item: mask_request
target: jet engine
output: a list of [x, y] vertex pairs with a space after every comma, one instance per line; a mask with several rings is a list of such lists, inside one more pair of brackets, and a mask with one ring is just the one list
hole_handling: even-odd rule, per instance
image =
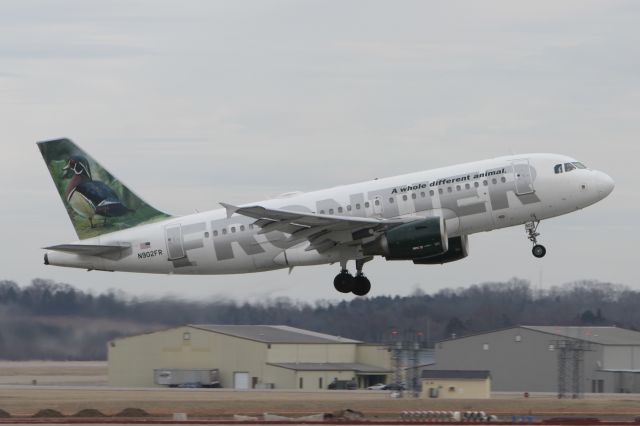
[[427, 265], [442, 264], [460, 260], [468, 256], [468, 238], [465, 234], [461, 236], [448, 238], [448, 249], [446, 252], [439, 255], [413, 260], [413, 264], [425, 264]]
[[400, 225], [388, 230], [373, 242], [363, 245], [363, 254], [368, 256], [371, 255], [382, 255], [388, 260], [412, 260], [425, 258], [440, 255], [447, 252], [448, 248], [448, 241], [445, 224], [443, 219], [439, 217], [432, 217], [422, 220], [415, 221]]

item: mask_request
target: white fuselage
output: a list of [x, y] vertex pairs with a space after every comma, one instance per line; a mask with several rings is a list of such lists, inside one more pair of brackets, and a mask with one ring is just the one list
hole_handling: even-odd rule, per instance
[[[311, 192], [287, 194], [279, 198], [252, 203], [267, 208], [346, 217], [350, 216], [386, 219], [435, 216], [444, 218], [448, 237], [452, 237], [497, 229], [566, 214], [590, 205], [607, 196], [613, 188], [613, 181], [604, 173], [589, 169], [577, 169], [563, 173], [554, 173], [554, 166], [576, 161], [566, 156], [551, 154], [528, 154], [503, 157], [364, 182]], [[278, 231], [260, 233], [260, 228], [253, 225], [256, 219], [236, 214], [229, 217], [225, 208], [165, 220], [76, 242], [95, 245], [126, 244], [131, 248], [110, 256], [89, 256], [58, 252], [47, 252], [48, 264], [100, 270], [172, 274], [227, 274], [263, 271], [289, 267], [337, 262], [346, 255], [344, 251], [326, 251], [306, 250], [309, 242], [288, 243], [286, 234]], [[353, 260], [362, 255], [358, 246], [346, 254]]]

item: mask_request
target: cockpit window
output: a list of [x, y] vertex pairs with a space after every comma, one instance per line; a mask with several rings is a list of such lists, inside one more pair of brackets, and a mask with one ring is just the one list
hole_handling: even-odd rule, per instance
[[577, 168], [571, 163], [565, 163], [564, 168], [565, 166], [565, 172], [569, 172], [574, 170]]
[[562, 164], [558, 164], [554, 166], [554, 171], [557, 175], [558, 174], [563, 172]]
[[586, 166], [583, 164], [579, 162], [574, 162], [570, 164], [574, 165], [576, 168], [581, 169], [586, 169]]

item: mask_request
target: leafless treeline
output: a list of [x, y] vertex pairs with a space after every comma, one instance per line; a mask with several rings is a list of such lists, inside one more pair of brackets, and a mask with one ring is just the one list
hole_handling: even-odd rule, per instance
[[10, 281], [0, 281], [0, 359], [105, 359], [107, 340], [120, 336], [189, 323], [244, 324], [283, 324], [371, 342], [383, 342], [391, 339], [393, 330], [412, 333], [431, 344], [452, 334], [461, 335], [519, 324], [542, 325], [612, 325], [640, 329], [640, 292], [620, 285], [590, 281], [575, 282], [547, 290], [535, 290], [528, 282], [516, 279], [505, 282], [486, 283], [457, 289], [445, 289], [433, 294], [418, 292], [406, 297], [384, 296], [337, 302], [319, 301], [311, 305], [278, 298], [258, 304], [251, 304], [228, 301], [198, 302], [166, 298], [141, 300], [116, 292], [94, 295], [67, 285], [37, 278], [27, 288]]

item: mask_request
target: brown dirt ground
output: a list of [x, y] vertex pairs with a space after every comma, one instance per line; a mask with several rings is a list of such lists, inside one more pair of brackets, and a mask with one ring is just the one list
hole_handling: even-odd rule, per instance
[[287, 415], [297, 415], [336, 411], [348, 408], [361, 411], [368, 417], [383, 417], [396, 416], [404, 410], [481, 410], [496, 415], [527, 414], [550, 416], [570, 415], [591, 416], [621, 416], [629, 418], [640, 414], [640, 396], [630, 396], [626, 398], [606, 398], [574, 400], [560, 400], [550, 397], [525, 398], [502, 397], [485, 400], [437, 400], [406, 398], [393, 399], [387, 393], [326, 391], [312, 392], [201, 390], [197, 389], [125, 390], [120, 389], [78, 388], [71, 389], [36, 387], [30, 388], [0, 387], [0, 407], [14, 415], [29, 416], [43, 408], [55, 409], [66, 415], [71, 415], [82, 409], [94, 408], [108, 415], [112, 415], [128, 407], [141, 408], [155, 416], [169, 416], [175, 412], [184, 412], [191, 416], [222, 417], [235, 414], [260, 415], [266, 412]]
[[81, 362], [30, 361], [21, 362], [5, 361], [0, 361], [0, 385], [30, 385], [34, 379], [38, 384], [55, 385], [107, 385], [107, 363], [103, 361]]
[[[214, 417], [229, 416], [234, 414], [251, 415], [260, 415], [266, 412], [285, 415], [302, 415], [351, 409], [361, 411], [368, 417], [394, 417], [406, 410], [423, 410], [484, 411], [491, 414], [553, 416], [571, 415], [586, 416], [621, 416], [627, 418], [640, 416], [640, 395], [589, 395], [583, 400], [559, 400], [552, 395], [532, 394], [531, 398], [524, 399], [522, 394], [495, 394], [493, 398], [486, 400], [448, 400], [418, 399], [407, 397], [400, 399], [391, 398], [387, 391], [238, 391], [219, 389], [115, 389], [106, 387], [106, 362], [0, 362], [0, 408], [18, 416], [30, 416], [42, 409], [48, 408], [57, 410], [68, 416], [84, 409], [96, 409], [107, 415], [113, 415], [128, 407], [140, 408], [155, 416], [168, 416], [176, 412], [186, 413], [190, 416]], [[35, 378], [38, 386], [30, 385]]]

